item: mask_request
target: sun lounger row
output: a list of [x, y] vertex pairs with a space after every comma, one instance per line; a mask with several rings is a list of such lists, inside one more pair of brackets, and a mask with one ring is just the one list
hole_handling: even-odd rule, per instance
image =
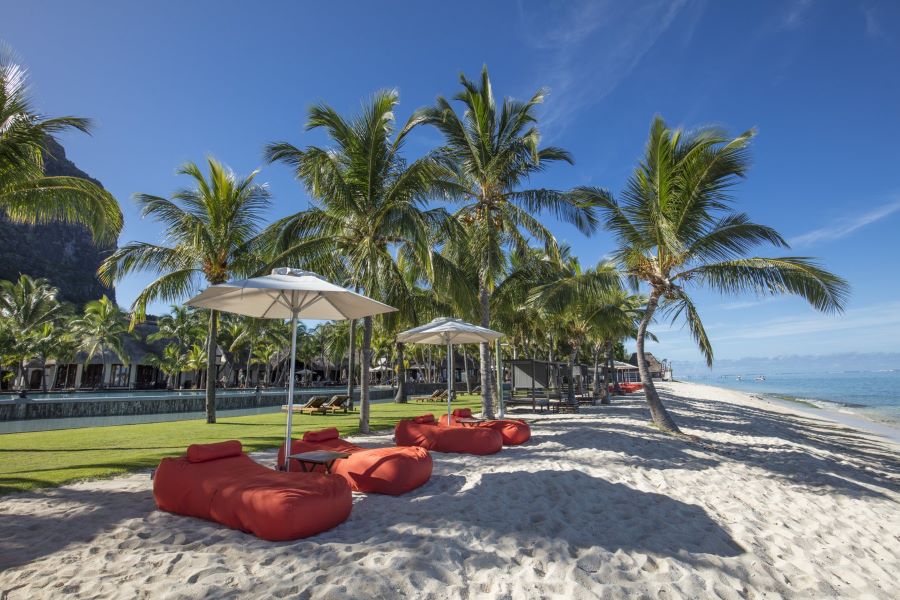
[[[293, 405], [293, 411], [308, 414], [323, 414], [334, 413], [341, 411], [347, 414], [349, 407], [349, 396], [345, 395], [334, 395], [330, 399], [325, 396], [320, 396], [316, 395], [309, 398], [305, 404], [301, 405]], [[282, 405], [282, 411], [288, 411], [288, 405]]]

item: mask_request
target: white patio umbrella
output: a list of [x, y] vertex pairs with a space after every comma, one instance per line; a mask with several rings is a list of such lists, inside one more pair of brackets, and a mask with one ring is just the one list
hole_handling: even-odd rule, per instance
[[447, 408], [449, 421], [451, 413], [451, 403], [453, 392], [453, 357], [452, 346], [456, 344], [491, 342], [505, 335], [499, 332], [454, 318], [446, 317], [441, 317], [433, 320], [429, 323], [400, 333], [397, 337], [398, 342], [430, 344], [446, 344], [448, 352], [447, 358], [448, 388]]
[[258, 318], [291, 319], [292, 336], [287, 418], [285, 437], [285, 461], [283, 467], [287, 471], [292, 428], [296, 349], [297, 322], [299, 318], [321, 320], [348, 320], [395, 311], [397, 309], [327, 281], [316, 273], [288, 268], [275, 268], [270, 275], [248, 279], [236, 280], [211, 286], [187, 302], [189, 306], [212, 309]]

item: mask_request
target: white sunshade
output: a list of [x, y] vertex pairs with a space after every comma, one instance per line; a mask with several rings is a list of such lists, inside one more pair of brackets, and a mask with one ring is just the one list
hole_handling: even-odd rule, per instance
[[210, 287], [186, 303], [190, 306], [218, 310], [257, 318], [278, 319], [289, 319], [293, 317], [321, 320], [344, 320], [391, 312], [397, 309], [332, 283], [312, 272], [286, 268], [274, 269], [271, 274], [250, 279], [236, 280]]
[[504, 336], [499, 332], [466, 322], [460, 319], [441, 317], [434, 320], [427, 324], [403, 332], [397, 335], [397, 341], [408, 343], [437, 344], [461, 344], [490, 342]]

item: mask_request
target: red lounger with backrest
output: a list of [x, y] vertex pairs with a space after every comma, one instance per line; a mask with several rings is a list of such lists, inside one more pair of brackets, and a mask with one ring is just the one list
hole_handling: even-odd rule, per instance
[[[431, 475], [433, 466], [432, 458], [427, 450], [417, 447], [387, 447], [368, 449], [357, 446], [340, 438], [338, 430], [332, 427], [316, 431], [305, 432], [302, 440], [292, 440], [291, 454], [319, 450], [328, 450], [352, 454], [349, 458], [335, 460], [331, 472], [346, 479], [353, 491], [394, 495], [400, 495], [419, 487], [428, 481]], [[300, 471], [299, 462], [291, 460], [291, 471]], [[278, 456], [279, 465], [284, 462], [283, 445]], [[324, 466], [317, 466], [315, 471], [324, 471]]]
[[215, 444], [191, 445], [184, 457], [163, 459], [155, 473], [153, 491], [157, 506], [165, 511], [214, 521], [231, 528], [251, 533], [262, 539], [273, 541], [291, 540], [310, 536], [332, 528], [346, 520], [352, 508], [352, 492], [343, 477], [318, 473], [300, 474], [275, 471], [256, 462], [242, 452], [241, 442], [235, 440]]
[[[525, 443], [530, 439], [531, 431], [529, 425], [520, 420], [510, 419], [503, 419], [499, 420], [489, 420], [475, 424], [475, 427], [479, 427], [491, 429], [497, 432], [501, 435], [504, 445], [517, 445]], [[460, 408], [453, 410], [449, 421], [451, 425], [456, 426], [456, 418], [472, 418], [472, 413], [470, 408]], [[446, 428], [448, 424], [448, 416], [445, 414], [441, 416], [440, 424]]]
[[502, 449], [503, 441], [500, 434], [488, 428], [440, 427], [431, 413], [409, 420], [402, 420], [395, 426], [395, 439], [398, 445], [405, 446], [417, 446], [433, 451], [455, 453], [464, 453], [480, 455], [494, 454]]

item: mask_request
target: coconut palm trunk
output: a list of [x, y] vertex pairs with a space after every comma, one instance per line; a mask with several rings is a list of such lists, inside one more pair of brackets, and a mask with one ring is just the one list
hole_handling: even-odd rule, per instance
[[350, 321], [349, 330], [348, 360], [347, 381], [347, 394], [350, 408], [352, 409], [354, 397], [354, 377], [355, 355], [356, 350], [355, 346], [356, 336], [356, 319]]
[[216, 423], [216, 390], [215, 386], [216, 380], [216, 349], [217, 327], [217, 311], [210, 309], [207, 346], [207, 366], [206, 389], [206, 403], [207, 423], [212, 424]]
[[[492, 402], [491, 387], [491, 374], [490, 349], [488, 343], [482, 342], [480, 345], [480, 372], [482, 396], [482, 409], [483, 417], [487, 419], [493, 419], [494, 415]], [[479, 295], [481, 312], [481, 326], [488, 328], [490, 325], [490, 298], [487, 286], [483, 283], [479, 291]]]
[[467, 394], [471, 394], [471, 380], [469, 371], [468, 356], [465, 347], [463, 347], [463, 353], [462, 351], [464, 362], [464, 372], [466, 391]]
[[360, 362], [361, 393], [360, 402], [360, 422], [359, 429], [361, 433], [369, 433], [369, 372], [372, 355], [371, 345], [373, 329], [373, 319], [370, 315], [364, 318], [362, 355]]
[[599, 368], [600, 364], [599, 360], [600, 354], [600, 346], [596, 343], [593, 347], [593, 362], [592, 395], [593, 402], [595, 403], [601, 400], [600, 391], [600, 373]]
[[404, 355], [405, 344], [402, 342], [396, 342], [397, 366], [397, 389], [394, 402], [399, 403], [407, 403], [406, 380], [406, 370], [404, 367], [405, 360]]
[[576, 406], [575, 387], [574, 383], [575, 377], [575, 368], [577, 351], [573, 342], [573, 349], [569, 352], [568, 369], [567, 402], [572, 406]]
[[680, 434], [680, 430], [661, 402], [650, 375], [644, 351], [644, 345], [647, 328], [657, 307], [659, 299], [659, 291], [653, 291], [650, 296], [644, 315], [639, 325], [636, 341], [636, 350], [639, 373], [645, 394], [646, 400], [650, 408], [653, 423], [664, 432]]

